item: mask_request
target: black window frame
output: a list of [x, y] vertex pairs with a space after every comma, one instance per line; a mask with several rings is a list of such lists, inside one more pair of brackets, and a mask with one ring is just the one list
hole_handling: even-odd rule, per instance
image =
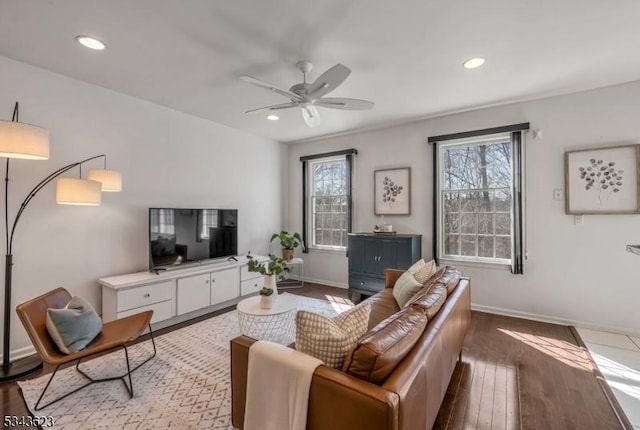
[[524, 153], [523, 148], [524, 134], [529, 128], [529, 123], [521, 123], [511, 125], [429, 137], [427, 142], [432, 145], [433, 177], [433, 255], [437, 262], [441, 257], [441, 209], [439, 203], [439, 197], [441, 193], [439, 155], [441, 144], [455, 140], [478, 138], [499, 134], [510, 133], [512, 150], [512, 242], [511, 273], [516, 274], [523, 274], [525, 254], [524, 243], [525, 236], [524, 227]]
[[[353, 179], [355, 159], [357, 152], [356, 148], [304, 156], [299, 157], [302, 164], [302, 232], [303, 241], [305, 245], [303, 251], [304, 253], [308, 253], [311, 248], [309, 238], [310, 231], [309, 220], [309, 191], [308, 176], [309, 162], [315, 160], [336, 158], [334, 157], [344, 156], [347, 170], [346, 176], [347, 200], [347, 234], [352, 232], [353, 228]], [[335, 251], [342, 252], [342, 246]], [[346, 249], [346, 242], [344, 249]]]

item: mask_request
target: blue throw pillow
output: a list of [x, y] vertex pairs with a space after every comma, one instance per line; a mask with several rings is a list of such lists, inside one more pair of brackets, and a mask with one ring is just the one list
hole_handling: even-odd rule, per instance
[[82, 298], [74, 296], [64, 309], [55, 309], [51, 308], [47, 309], [46, 324], [48, 332], [62, 353], [69, 354], [82, 350], [101, 332], [102, 326], [102, 321], [92, 306]]

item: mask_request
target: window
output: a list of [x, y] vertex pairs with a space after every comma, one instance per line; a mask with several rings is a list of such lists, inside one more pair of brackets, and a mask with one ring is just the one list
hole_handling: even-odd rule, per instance
[[303, 164], [303, 188], [304, 192], [303, 219], [303, 239], [307, 248], [334, 250], [345, 250], [347, 243], [347, 233], [351, 231], [351, 214], [352, 210], [351, 189], [351, 178], [354, 150], [300, 157]]
[[521, 183], [522, 172], [521, 149], [521, 133], [529, 124], [429, 138], [434, 143], [435, 171], [434, 191], [435, 209], [434, 255], [442, 259], [503, 264], [511, 265], [513, 273], [522, 273], [523, 238], [522, 225], [523, 210]]

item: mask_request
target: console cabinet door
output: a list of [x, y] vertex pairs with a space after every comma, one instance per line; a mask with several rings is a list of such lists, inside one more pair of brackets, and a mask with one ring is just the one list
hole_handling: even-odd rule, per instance
[[380, 241], [376, 238], [369, 237], [365, 237], [363, 241], [364, 241], [364, 257], [363, 274], [369, 276], [373, 276], [378, 277], [380, 272], [380, 260], [381, 256], [380, 249]]
[[381, 238], [379, 240], [379, 259], [378, 257], [379, 264], [377, 276], [384, 277], [386, 268], [395, 268], [396, 264], [398, 248], [398, 240]]
[[365, 262], [364, 257], [365, 256], [364, 249], [365, 245], [364, 238], [360, 236], [356, 236], [348, 235], [349, 269], [349, 273], [353, 275], [365, 275], [364, 266]]
[[238, 268], [231, 268], [233, 269], [224, 270], [211, 273], [210, 295], [211, 299], [211, 305], [237, 298], [239, 296], [240, 280], [240, 272]]
[[421, 243], [416, 239], [402, 238], [397, 241], [397, 246], [394, 265], [393, 267], [398, 269], [405, 270], [421, 258]]
[[210, 302], [210, 274], [208, 273], [178, 279], [177, 284], [177, 314], [179, 315], [209, 306]]

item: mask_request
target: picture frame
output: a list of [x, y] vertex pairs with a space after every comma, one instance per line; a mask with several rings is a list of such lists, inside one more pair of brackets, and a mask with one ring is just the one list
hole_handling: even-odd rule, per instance
[[411, 207], [411, 192], [410, 188], [411, 182], [411, 167], [404, 167], [400, 168], [374, 170], [374, 211], [375, 215], [410, 215]]
[[640, 214], [640, 180], [639, 176], [640, 144], [631, 144], [570, 151], [565, 152], [565, 213], [570, 214]]

